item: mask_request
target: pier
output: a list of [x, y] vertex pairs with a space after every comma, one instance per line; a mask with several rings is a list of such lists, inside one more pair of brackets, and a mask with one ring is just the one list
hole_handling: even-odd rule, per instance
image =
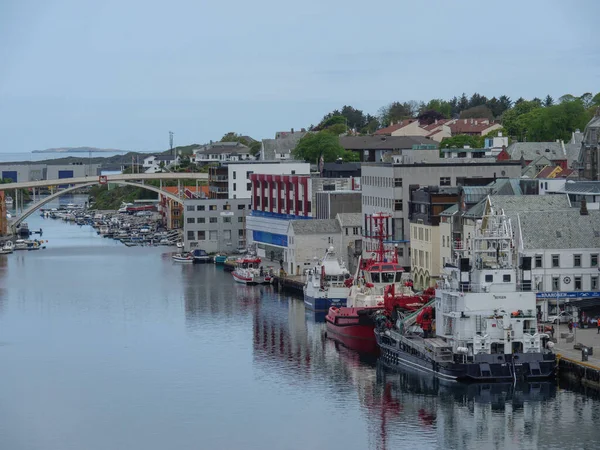
[[[567, 331], [567, 324], [562, 324], [557, 329], [559, 337], [554, 349], [557, 354], [558, 370], [558, 375], [572, 381], [580, 383], [584, 386], [600, 391], [600, 334], [598, 334], [596, 326], [592, 328], [582, 329], [575, 329], [574, 340], [570, 342], [559, 336]], [[582, 347], [589, 348], [589, 353], [587, 356], [587, 361], [582, 361]]]
[[273, 284], [278, 290], [294, 292], [299, 294], [303, 294], [303, 290], [305, 282], [305, 278], [303, 276], [289, 275], [275, 275]]

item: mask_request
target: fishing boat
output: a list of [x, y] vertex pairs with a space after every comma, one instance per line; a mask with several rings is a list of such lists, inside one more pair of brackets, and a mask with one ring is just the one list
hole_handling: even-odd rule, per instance
[[0, 254], [8, 254], [13, 253], [14, 249], [14, 245], [12, 241], [10, 240], [5, 241], [0, 249]]
[[530, 284], [517, 281], [530, 279], [530, 274], [522, 267], [528, 267], [530, 261], [521, 263], [521, 270], [514, 252], [514, 242], [511, 222], [502, 211], [494, 211], [488, 203], [485, 218], [477, 221], [467, 258], [460, 247], [454, 249], [456, 258], [451, 265], [446, 265], [443, 279], [437, 283], [434, 299], [417, 311], [392, 318], [382, 313], [377, 317], [376, 337], [381, 350], [382, 359], [390, 366], [409, 366], [448, 380], [486, 382], [509, 382], [542, 380], [554, 376], [556, 361], [549, 336], [539, 331], [537, 324], [535, 293], [530, 290]]
[[429, 298], [427, 294], [416, 294], [412, 289], [412, 283], [404, 278], [404, 268], [398, 264], [396, 248], [387, 247], [384, 242], [391, 239], [387, 231], [391, 222], [391, 215], [383, 213], [378, 213], [367, 217], [372, 231], [370, 236], [374, 242], [367, 250], [372, 256], [368, 259], [360, 259], [355, 277], [345, 281], [349, 288], [346, 307], [340, 307], [334, 306], [330, 307], [325, 319], [328, 333], [345, 345], [361, 352], [374, 352], [378, 350], [374, 332], [375, 326], [375, 314], [384, 308], [386, 299], [395, 311], [417, 309], [427, 302]]
[[271, 284], [273, 279], [272, 269], [265, 269], [261, 264], [261, 259], [257, 257], [244, 257], [236, 260], [236, 266], [232, 273], [233, 278], [236, 282], [249, 285], [262, 284]]
[[15, 242], [14, 246], [14, 250], [26, 250], [28, 249], [28, 245], [25, 239], [17, 239]]
[[215, 255], [214, 259], [214, 263], [217, 265], [224, 265], [228, 257], [225, 255]]
[[201, 249], [194, 249], [192, 253], [194, 259], [194, 263], [199, 264], [203, 264], [212, 262], [212, 257], [205, 251]]
[[304, 302], [307, 308], [316, 311], [326, 311], [332, 306], [346, 306], [347, 299], [350, 285], [347, 280], [351, 279], [351, 275], [342, 262], [338, 261], [333, 247], [329, 247], [324, 256], [315, 267], [307, 272], [307, 279], [303, 289], [304, 293]]
[[183, 254], [179, 253], [179, 254], [172, 255], [172, 259], [174, 262], [181, 263], [187, 263], [192, 264], [194, 261], [194, 256], [192, 255], [187, 253]]

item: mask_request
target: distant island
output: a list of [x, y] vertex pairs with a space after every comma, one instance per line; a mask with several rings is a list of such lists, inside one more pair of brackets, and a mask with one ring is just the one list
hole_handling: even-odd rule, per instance
[[128, 151], [116, 149], [104, 149], [92, 147], [65, 147], [63, 148], [53, 148], [42, 150], [35, 150], [31, 153], [90, 153], [88, 152], [97, 153], [125, 153]]

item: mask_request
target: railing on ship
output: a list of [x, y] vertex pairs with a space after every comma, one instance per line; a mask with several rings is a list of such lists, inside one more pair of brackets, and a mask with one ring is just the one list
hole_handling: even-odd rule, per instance
[[[494, 291], [491, 287], [495, 284], [499, 286], [503, 286], [503, 283], [460, 283], [458, 288], [453, 291], [467, 293], [467, 292], [474, 293], [495, 293], [499, 295], [502, 295], [506, 293], [505, 291]], [[516, 283], [516, 291], [519, 292], [537, 292], [531, 288], [532, 284], [530, 283]], [[435, 288], [441, 290], [451, 290], [450, 284], [446, 284], [444, 280], [437, 280]]]

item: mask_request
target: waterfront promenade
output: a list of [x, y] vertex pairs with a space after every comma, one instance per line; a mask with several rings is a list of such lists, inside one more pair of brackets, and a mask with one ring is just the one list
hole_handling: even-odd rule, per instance
[[596, 327], [584, 329], [577, 328], [574, 341], [567, 343], [565, 339], [560, 339], [560, 333], [568, 332], [568, 328], [566, 324], [561, 324], [558, 333], [559, 338], [554, 348], [556, 353], [580, 363], [582, 354], [581, 350], [574, 349], [574, 344], [579, 343], [587, 347], [593, 347], [593, 355], [588, 356], [587, 364], [600, 370], [600, 334], [597, 333], [597, 329]]

